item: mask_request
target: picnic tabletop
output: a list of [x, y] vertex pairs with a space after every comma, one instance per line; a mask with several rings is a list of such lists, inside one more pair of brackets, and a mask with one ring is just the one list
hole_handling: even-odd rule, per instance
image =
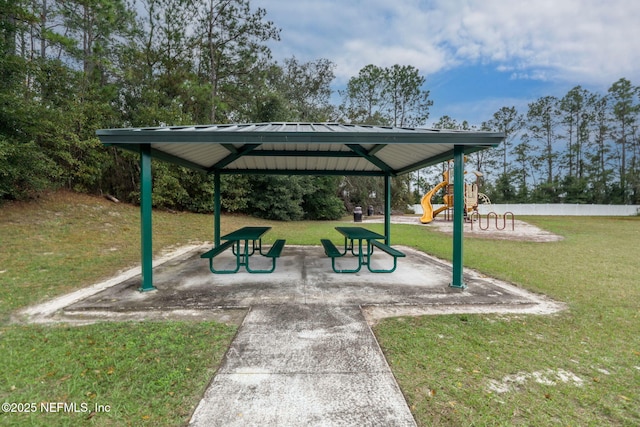
[[242, 240], [257, 240], [261, 238], [265, 233], [271, 229], [271, 227], [260, 226], [262, 227], [247, 226], [239, 229], [220, 237], [221, 240], [233, 240], [237, 241]]
[[366, 239], [364, 240], [379, 239], [385, 239], [385, 236], [362, 227], [355, 227], [335, 227], [336, 230], [342, 234], [347, 238], [353, 240], [359, 240]]

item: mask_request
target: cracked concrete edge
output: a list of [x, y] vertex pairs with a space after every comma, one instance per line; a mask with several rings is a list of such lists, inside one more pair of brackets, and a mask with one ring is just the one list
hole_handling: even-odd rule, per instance
[[104, 322], [131, 322], [154, 321], [214, 321], [228, 325], [240, 326], [250, 307], [221, 307], [216, 309], [200, 310], [187, 309], [155, 310], [123, 312], [106, 311], [71, 311], [57, 312], [50, 316], [44, 317], [35, 317], [29, 320], [29, 323], [42, 324], [49, 324], [62, 323], [76, 326], [80, 326]]
[[[553, 300], [545, 295], [526, 290], [513, 284], [493, 278], [465, 266], [464, 275], [476, 279], [490, 280], [492, 284], [510, 293], [525, 297], [534, 301], [526, 304], [498, 304], [484, 305], [462, 304], [449, 304], [445, 305], [435, 304], [424, 305], [402, 304], [387, 305], [383, 304], [369, 305], [362, 305], [361, 308], [368, 324], [373, 327], [381, 320], [392, 317], [457, 314], [521, 314], [550, 315], [567, 309], [567, 304]], [[446, 268], [451, 268], [451, 263], [447, 261], [406, 246], [397, 246], [406, 252], [414, 252]]]
[[[551, 315], [567, 309], [567, 305], [552, 299], [543, 294], [539, 294], [491, 277], [465, 266], [464, 274], [476, 279], [490, 280], [493, 285], [511, 293], [525, 297], [534, 301], [526, 304], [496, 304], [486, 305], [464, 304], [430, 304], [426, 305], [402, 304], [366, 304], [361, 307], [368, 324], [374, 326], [381, 320], [392, 317], [441, 315], [446, 314], [522, 314]], [[420, 255], [430, 259], [434, 263], [450, 268], [452, 263], [420, 251]], [[410, 251], [419, 252], [412, 248], [404, 246], [400, 246], [405, 253]]]
[[[137, 266], [122, 272], [116, 276], [109, 279], [75, 291], [59, 296], [47, 301], [21, 309], [14, 314], [11, 319], [11, 323], [48, 323], [47, 319], [51, 318], [57, 312], [70, 305], [141, 274], [141, 266]], [[211, 243], [203, 243], [183, 246], [169, 253], [162, 255], [153, 261], [153, 268], [195, 250], [208, 247]]]
[[376, 325], [382, 320], [394, 317], [412, 317], [432, 315], [471, 314], [523, 314], [546, 315], [554, 314], [567, 308], [564, 304], [552, 302], [541, 304], [530, 304], [510, 305], [506, 304], [486, 305], [482, 306], [465, 304], [455, 305], [376, 305], [362, 306], [361, 308], [368, 324], [372, 327]]
[[[165, 311], [155, 310], [128, 312], [98, 311], [89, 313], [67, 311], [63, 312], [64, 308], [95, 294], [141, 274], [141, 267], [137, 266], [123, 272], [112, 278], [78, 290], [20, 310], [10, 318], [12, 323], [33, 323], [40, 324], [63, 323], [82, 325], [105, 321], [115, 321], [212, 320], [240, 326], [250, 307], [221, 307], [215, 310], [177, 309]], [[368, 324], [373, 326], [383, 319], [391, 317], [454, 314], [506, 314], [511, 313], [549, 315], [566, 309], [566, 304], [554, 301], [544, 295], [531, 292], [512, 284], [491, 278], [465, 266], [465, 275], [486, 280], [491, 280], [494, 285], [519, 295], [534, 299], [533, 303], [516, 305], [510, 304], [499, 304], [479, 306], [470, 304], [448, 305], [431, 304], [427, 305], [398, 304], [390, 305], [362, 305], [361, 309]], [[153, 261], [153, 268], [196, 250], [208, 248], [212, 243], [183, 246]], [[406, 246], [397, 246], [404, 251], [416, 253], [445, 268], [451, 268], [451, 264], [447, 261]]]

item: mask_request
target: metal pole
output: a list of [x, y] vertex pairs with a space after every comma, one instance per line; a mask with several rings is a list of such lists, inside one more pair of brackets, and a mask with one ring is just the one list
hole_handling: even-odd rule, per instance
[[221, 184], [220, 173], [216, 171], [214, 174], [214, 246], [217, 247], [220, 245], [220, 226], [221, 204]]
[[391, 199], [391, 182], [390, 175], [387, 173], [384, 177], [385, 195], [385, 227], [384, 225], [385, 243], [387, 245], [391, 245], [390, 235], [390, 231]]
[[149, 144], [142, 144], [140, 147], [140, 163], [141, 173], [140, 196], [141, 220], [141, 247], [142, 279], [141, 292], [151, 291], [156, 289], [153, 284], [152, 267], [153, 252], [152, 245], [152, 184], [151, 161], [151, 149]]
[[455, 145], [454, 148], [454, 194], [453, 237], [453, 276], [450, 286], [456, 288], [464, 289], [466, 286], [463, 280], [463, 227], [464, 216], [463, 212], [464, 208], [464, 146]]

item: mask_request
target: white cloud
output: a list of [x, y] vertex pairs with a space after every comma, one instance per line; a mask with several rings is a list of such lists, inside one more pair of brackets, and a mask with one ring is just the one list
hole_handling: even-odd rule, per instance
[[[427, 79], [427, 89], [431, 89], [435, 103], [431, 109], [429, 124], [445, 114], [478, 125], [503, 106], [515, 106], [521, 112], [526, 111], [527, 104], [539, 96], [549, 95], [562, 96], [573, 86], [580, 85], [591, 90], [604, 91], [622, 76], [640, 85], [640, 50], [636, 45], [640, 39], [640, 1], [636, 0], [356, 0], [251, 0], [252, 6], [266, 8], [268, 18], [283, 29], [281, 42], [270, 44], [275, 58], [281, 60], [295, 55], [302, 62], [326, 57], [336, 64], [334, 89], [340, 89], [367, 64], [386, 66], [397, 64], [415, 66]], [[491, 70], [495, 73], [473, 75], [465, 71], [479, 65], [478, 70]], [[450, 95], [461, 87], [468, 88], [462, 97]]]
[[412, 65], [428, 74], [464, 63], [484, 63], [511, 70], [513, 78], [542, 79], [609, 84], [623, 76], [634, 81], [640, 79], [640, 50], [635, 46], [640, 37], [640, 3], [636, 0], [540, 0], [534, 1], [494, 0], [383, 0], [358, 1], [326, 0], [253, 0], [252, 5], [266, 8], [269, 18], [283, 29], [282, 42], [272, 46], [277, 58], [295, 55], [304, 60], [328, 58], [337, 64], [336, 73], [340, 81], [356, 75], [360, 68], [371, 63], [382, 66], [398, 63]]
[[564, 0], [560, 2], [553, 0], [539, 0], [535, 2], [525, 2], [498, 0], [468, 0], [450, 18], [450, 42], [456, 49], [454, 54], [462, 60], [494, 62], [501, 66], [511, 66], [518, 69], [523, 76], [541, 75], [541, 69], [548, 78], [572, 81], [598, 82], [603, 80], [610, 83], [623, 75], [637, 74], [640, 67], [640, 52], [635, 46], [635, 41], [640, 38], [640, 27], [637, 23], [637, 18], [640, 14], [640, 2], [633, 0]]

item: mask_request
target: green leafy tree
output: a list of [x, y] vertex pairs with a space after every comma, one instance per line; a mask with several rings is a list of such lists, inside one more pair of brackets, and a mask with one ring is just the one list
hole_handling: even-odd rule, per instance
[[335, 64], [325, 58], [302, 63], [293, 57], [285, 60], [283, 65], [273, 70], [269, 84], [275, 91], [281, 95], [289, 110], [288, 116], [294, 121], [311, 122], [320, 122], [329, 121], [335, 114], [330, 101], [332, 90], [330, 86], [335, 77], [334, 70]]
[[19, 17], [26, 15], [27, 11], [18, 3], [5, 0], [0, 0], [0, 77], [2, 81], [0, 88], [0, 201], [24, 198], [32, 191], [41, 188], [43, 177], [38, 175], [36, 171], [44, 169], [37, 166], [34, 170], [30, 159], [32, 155], [37, 159], [38, 148], [22, 130], [24, 123], [24, 117], [29, 109], [21, 93], [23, 89], [22, 82], [26, 74], [27, 62], [17, 54], [16, 35], [20, 32], [21, 22]]
[[49, 187], [48, 171], [53, 169], [52, 162], [44, 155], [36, 144], [32, 142], [22, 142], [7, 138], [0, 134], [0, 205], [3, 200], [20, 200], [30, 197], [34, 193]]
[[386, 87], [388, 83], [386, 71], [383, 68], [370, 64], [360, 70], [358, 76], [350, 78], [344, 91], [339, 92], [343, 99], [343, 103], [340, 107], [341, 112], [349, 122], [354, 123], [374, 125], [388, 125], [390, 121], [383, 113], [387, 108], [389, 100], [385, 93]]
[[194, 54], [185, 23], [190, 22], [193, 16], [193, 2], [189, 0], [141, 0], [141, 4], [146, 13], [140, 16], [134, 39], [126, 46], [121, 49], [122, 70], [117, 75], [120, 87], [118, 96], [119, 108], [123, 111], [127, 124], [134, 126], [178, 125], [193, 122], [193, 117], [185, 112], [192, 104], [186, 101], [192, 99], [203, 106], [200, 111], [206, 111], [206, 91], [201, 90], [194, 72]]
[[559, 179], [557, 175], [551, 183], [547, 182], [542, 182], [535, 186], [532, 191], [530, 197], [530, 201], [533, 203], [560, 203], [561, 199], [560, 195], [561, 191], [560, 186]]
[[288, 102], [285, 100], [283, 95], [278, 93], [269, 93], [257, 99], [254, 107], [248, 114], [250, 122], [263, 123], [282, 121], [284, 122], [291, 121], [290, 117], [294, 117], [295, 115], [288, 107]]
[[407, 210], [407, 206], [414, 204], [413, 196], [410, 190], [411, 176], [410, 174], [405, 174], [391, 179], [391, 208], [403, 213]]
[[429, 98], [429, 91], [423, 90], [425, 78], [421, 76], [418, 69], [409, 65], [402, 66], [397, 64], [388, 68], [383, 68], [370, 64], [361, 69], [358, 75], [350, 79], [345, 90], [340, 92], [342, 99], [340, 110], [348, 121], [366, 124], [408, 127], [414, 127], [424, 125], [429, 116], [429, 108], [434, 104]]
[[217, 112], [221, 109], [226, 109], [238, 88], [242, 88], [246, 77], [255, 73], [257, 66], [270, 57], [270, 51], [266, 44], [269, 40], [279, 40], [280, 30], [270, 21], [265, 20], [266, 10], [259, 8], [255, 12], [251, 9], [249, 0], [214, 0], [207, 2], [196, 2], [192, 5], [197, 11], [195, 34], [193, 42], [199, 57], [199, 74], [205, 77], [209, 89], [210, 123], [216, 123], [219, 118]]
[[344, 216], [346, 212], [345, 207], [342, 201], [337, 195], [338, 188], [341, 178], [333, 176], [327, 176], [323, 177], [310, 177], [307, 181], [307, 185], [311, 187], [303, 197], [303, 209], [305, 213], [305, 219], [316, 220], [334, 220], [339, 219]]
[[[433, 103], [429, 98], [429, 92], [422, 89], [426, 80], [415, 67], [395, 65], [389, 68], [383, 68], [370, 64], [361, 69], [358, 75], [350, 79], [345, 90], [340, 92], [342, 99], [340, 110], [347, 121], [365, 124], [392, 126], [418, 126], [424, 124], [429, 114], [429, 108]], [[342, 196], [346, 207], [350, 211], [357, 205], [365, 207], [372, 205], [377, 212], [383, 209], [384, 184], [382, 179], [366, 177], [346, 177], [342, 185]], [[404, 211], [408, 204], [413, 204], [415, 196], [410, 190], [411, 175], [392, 178], [392, 208]]]
[[[257, 122], [292, 121], [326, 121], [333, 112], [330, 103], [331, 89], [330, 84], [334, 77], [333, 71], [334, 65], [324, 59], [301, 64], [294, 57], [284, 61], [284, 65], [270, 64], [265, 75], [265, 86], [256, 90], [255, 107], [250, 113], [250, 117]], [[264, 177], [256, 175], [248, 176], [248, 182], [251, 190], [247, 200], [252, 201], [256, 198], [262, 201], [261, 207], [267, 201], [271, 201], [279, 207], [273, 211], [274, 219], [338, 219], [344, 214], [344, 205], [337, 195], [338, 177], [316, 177], [308, 176], [291, 178], [297, 185], [286, 185], [287, 192], [276, 191], [268, 197], [258, 193], [264, 190]], [[274, 184], [283, 182], [284, 177], [272, 177], [269, 182]], [[273, 194], [280, 194], [286, 200], [276, 201]], [[294, 208], [290, 200], [299, 200], [299, 206]], [[264, 212], [258, 215], [265, 216]]]
[[517, 112], [516, 107], [503, 107], [493, 114], [493, 118], [487, 122], [483, 124], [483, 128], [504, 133], [505, 137], [503, 142], [498, 149], [501, 153], [502, 161], [502, 171], [496, 183], [496, 191], [498, 194], [498, 200], [505, 202], [511, 201], [515, 194], [515, 190], [512, 183], [513, 169], [508, 156], [516, 139], [523, 128], [525, 124], [523, 116]]
[[503, 107], [494, 113], [493, 118], [482, 126], [485, 128], [504, 133], [505, 137], [504, 140], [499, 149], [502, 154], [502, 175], [506, 176], [509, 169], [508, 155], [513, 144], [518, 135], [518, 132], [523, 128], [525, 123], [522, 115], [517, 112], [516, 108], [512, 106], [513, 107]]
[[132, 32], [135, 15], [130, 5], [123, 0], [66, 0], [60, 4], [60, 12], [67, 37], [73, 39], [76, 43], [66, 49], [66, 56], [80, 61], [85, 91], [90, 84], [106, 84], [108, 72], [115, 60], [115, 53], [120, 44], [120, 40], [128, 40]]
[[560, 111], [564, 112], [563, 122], [567, 128], [567, 134], [566, 138], [568, 146], [566, 154], [568, 161], [568, 175], [582, 178], [584, 169], [583, 160], [583, 154], [584, 146], [588, 143], [589, 133], [589, 124], [592, 120], [592, 107], [594, 100], [594, 96], [588, 91], [577, 85], [569, 91], [559, 102]]
[[632, 128], [632, 157], [628, 175], [630, 180], [628, 180], [631, 193], [630, 203], [635, 204], [640, 204], [640, 138], [636, 124]]
[[623, 203], [628, 203], [630, 199], [629, 194], [627, 170], [628, 155], [630, 142], [633, 140], [633, 131], [637, 118], [638, 112], [640, 108], [637, 98], [638, 94], [638, 89], [632, 85], [630, 81], [622, 77], [610, 87], [608, 91], [612, 101], [610, 105], [612, 115], [611, 134], [620, 150], [619, 169], [620, 189], [621, 187]]
[[26, 15], [26, 11], [20, 3], [10, 0], [0, 0], [0, 52], [2, 52], [2, 58], [6, 60], [7, 57], [15, 56], [17, 47], [16, 42], [16, 38], [19, 22], [19, 16]]
[[568, 203], [575, 203], [579, 204], [586, 203], [589, 197], [588, 191], [587, 180], [576, 176], [566, 175], [562, 181], [560, 190], [563, 197], [563, 202]]
[[502, 173], [498, 178], [495, 184], [495, 188], [490, 197], [493, 203], [506, 203], [513, 202], [516, 198], [517, 191], [513, 183], [512, 174], [506, 174]]
[[245, 212], [250, 213], [248, 209], [252, 188], [250, 176], [244, 175], [223, 175], [221, 178], [221, 202], [223, 210], [230, 212]]
[[524, 203], [528, 202], [529, 184], [533, 177], [534, 171], [531, 169], [536, 166], [534, 157], [532, 153], [532, 147], [529, 141], [529, 137], [525, 134], [521, 139], [519, 144], [514, 147], [515, 161], [514, 178], [518, 185], [518, 189], [515, 200], [519, 203]]
[[422, 89], [425, 82], [425, 78], [419, 74], [419, 70], [412, 66], [401, 66], [397, 64], [386, 70], [386, 77], [387, 83], [384, 93], [389, 102], [388, 107], [388, 113], [393, 126], [406, 127], [416, 127], [424, 124], [429, 116], [429, 107], [433, 105], [433, 101], [429, 99], [429, 92]]
[[[348, 212], [352, 212], [356, 206], [361, 206], [365, 211], [368, 206], [373, 206], [375, 212], [380, 212], [384, 211], [385, 199], [384, 177], [377, 177], [348, 176], [343, 179], [339, 191], [341, 197]], [[391, 206], [393, 210], [398, 210], [404, 212], [409, 204], [413, 204], [413, 196], [410, 190], [410, 185], [411, 176], [408, 174], [391, 178]]]
[[352, 212], [356, 206], [364, 207], [366, 206], [373, 205], [376, 211], [380, 211], [383, 206], [383, 200], [378, 197], [383, 189], [383, 184], [381, 179], [376, 177], [366, 177], [346, 176], [343, 180], [340, 186], [340, 193], [348, 212]]
[[251, 181], [251, 195], [248, 201], [247, 209], [249, 214], [262, 218], [275, 220], [290, 221], [300, 220], [304, 218], [304, 212], [303, 208], [304, 196], [310, 192], [311, 188], [305, 184], [305, 177], [301, 176], [294, 176], [288, 177], [276, 175], [256, 175]]
[[608, 106], [608, 96], [597, 95], [594, 100], [592, 105], [593, 111], [592, 121], [589, 125], [592, 138], [590, 142], [590, 150], [586, 155], [587, 159], [586, 166], [586, 172], [588, 176], [589, 194], [588, 203], [611, 203], [610, 194], [612, 193], [608, 187], [613, 171], [610, 165], [611, 150], [608, 141], [609, 129]]
[[546, 183], [552, 183], [555, 170], [554, 165], [558, 155], [553, 146], [557, 139], [556, 129], [559, 124], [559, 116], [558, 105], [559, 101], [556, 97], [550, 96], [544, 96], [533, 102], [528, 105], [527, 120], [528, 125], [527, 129], [532, 140], [538, 142], [541, 146], [541, 152], [538, 158], [546, 167]]

